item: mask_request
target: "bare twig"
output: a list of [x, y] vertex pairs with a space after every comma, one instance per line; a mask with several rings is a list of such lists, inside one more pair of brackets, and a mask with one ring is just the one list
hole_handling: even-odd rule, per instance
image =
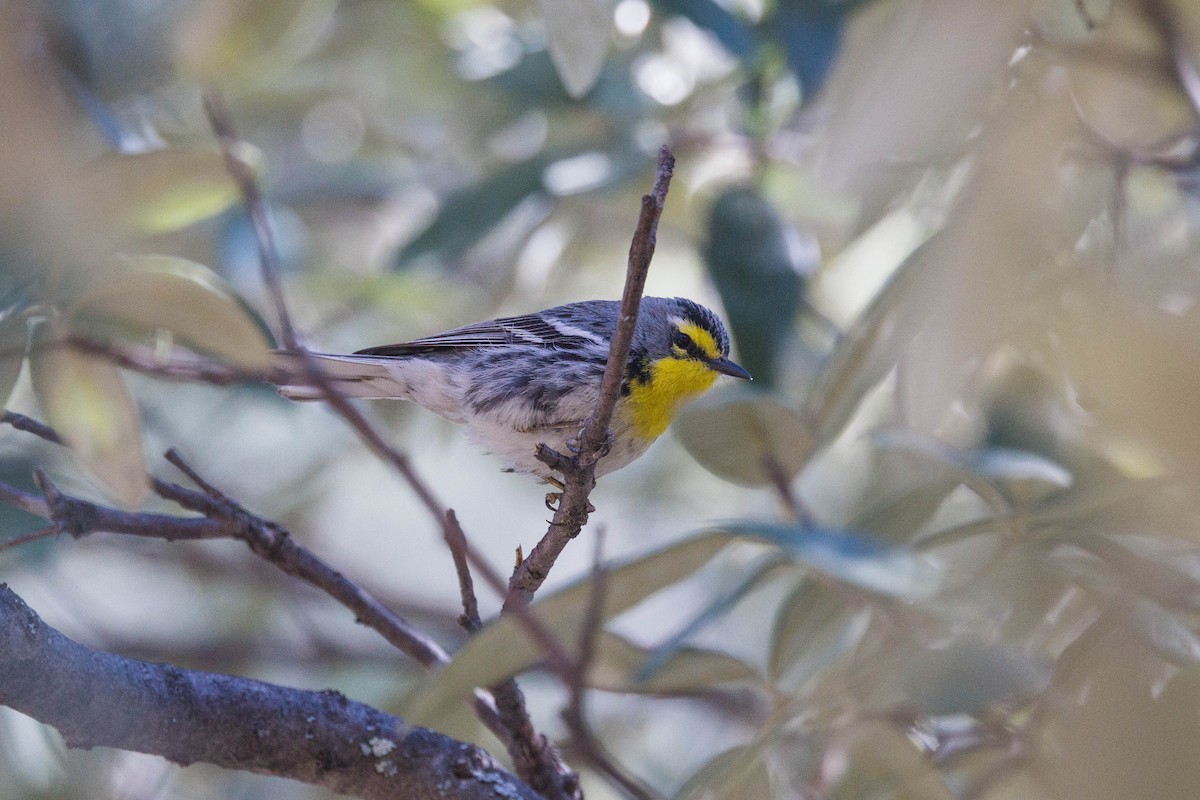
[[222, 97], [214, 90], [204, 94], [204, 108], [210, 124], [221, 146], [227, 171], [237, 184], [252, 226], [260, 260], [262, 277], [270, 295], [279, 324], [283, 343], [288, 350], [298, 351], [299, 344], [287, 307], [280, 278], [278, 250], [268, 212], [254, 170], [247, 157], [249, 145], [237, 137], [232, 118]]
[[[36, 470], [33, 477], [45, 496], [40, 497], [0, 483], [0, 500], [52, 521], [56, 531], [77, 538], [100, 531], [176, 541], [184, 540], [241, 539], [256, 553], [289, 575], [300, 578], [325, 592], [353, 612], [359, 622], [377, 631], [388, 641], [426, 667], [448, 662], [449, 657], [442, 648], [305, 548], [295, 542], [281, 526], [255, 516], [221, 494], [218, 499], [157, 479], [152, 486], [159, 495], [206, 515], [201, 517], [182, 517], [151, 513], [129, 512], [104, 506], [67, 495], [61, 492], [42, 471]], [[177, 454], [173, 454], [173, 462], [183, 463]]]
[[0, 542], [0, 551], [8, 549], [12, 549], [44, 538], [48, 538], [59, 534], [58, 528], [54, 525], [50, 525]]
[[469, 545], [453, 511], [448, 509], [447, 518], [452, 524], [443, 529], [445, 541], [450, 550], [458, 578], [463, 613], [458, 618], [459, 624], [470, 633], [478, 631], [482, 626], [467, 554]]
[[251, 550], [288, 574], [301, 579], [325, 592], [353, 611], [358, 621], [380, 632], [388, 641], [426, 667], [447, 663], [450, 657], [437, 643], [385, 607], [358, 586], [296, 542], [282, 526], [252, 514], [198, 475], [174, 449], [167, 453], [167, 459], [201, 487], [203, 494], [160, 480], [153, 481], [153, 489], [163, 497], [225, 524], [235, 537], [245, 541]]
[[[228, 169], [241, 189], [258, 247], [263, 278], [269, 289], [282, 330], [282, 338], [287, 351], [301, 358], [308, 382], [320, 389], [326, 403], [350, 425], [373, 453], [389, 464], [403, 477], [441, 528], [446, 541], [466, 541], [458, 522], [417, 474], [404, 454], [391, 447], [324, 372], [315, 358], [301, 346], [292, 327], [279, 277], [278, 255], [270, 220], [253, 171], [239, 154], [246, 146], [236, 138], [228, 112], [218, 96], [209, 93], [205, 101], [206, 111], [224, 152]], [[510, 681], [512, 691], [503, 691], [496, 699], [496, 709], [507, 731], [500, 731], [495, 723], [494, 709], [481, 697], [476, 697], [476, 708], [485, 722], [505, 741], [522, 777], [534, 784], [540, 793], [554, 800], [567, 800], [578, 795], [577, 776], [563, 765], [545, 739], [534, 730], [515, 682]], [[558, 791], [567, 786], [571, 791]]]
[[[544, 796], [566, 800], [580, 797], [578, 777], [562, 760], [557, 750], [534, 726], [526, 708], [523, 694], [515, 680], [510, 678], [488, 689], [495, 701], [495, 710], [508, 734], [504, 741], [519, 775]], [[470, 571], [472, 566], [479, 572], [484, 581], [501, 597], [507, 592], [507, 583], [486, 561], [471, 549], [452, 512], [447, 512], [454, 529], [444, 531], [444, 537], [453, 557], [458, 573], [464, 612], [459, 622], [472, 633], [481, 626]], [[551, 668], [569, 684], [576, 666], [554, 636], [534, 615], [528, 605], [520, 604], [510, 609], [547, 657]]]
[[781, 501], [796, 520], [803, 525], [811, 524], [812, 519], [811, 515], [800, 499], [793, 491], [786, 472], [772, 453], [764, 453], [762, 457], [762, 464], [764, 469]]
[[5, 483], [0, 483], [0, 501], [34, 515], [49, 519], [49, 507], [44, 498]]
[[587, 674], [595, 657], [597, 640], [603, 621], [603, 609], [607, 594], [607, 574], [603, 568], [604, 529], [600, 528], [596, 532], [594, 539], [592, 572], [591, 573], [592, 587], [580, 631], [578, 646], [577, 679], [571, 687], [573, 695], [578, 695], [580, 704]]
[[110, 341], [102, 341], [72, 333], [62, 341], [48, 341], [35, 346], [44, 347], [67, 346], [76, 351], [101, 357], [118, 366], [163, 380], [185, 382], [201, 382], [219, 386], [227, 386], [235, 383], [271, 380], [271, 371], [250, 369], [207, 359], [200, 356], [176, 356], [165, 358], [147, 348]]
[[562, 800], [582, 800], [578, 776], [563, 762], [559, 752], [548, 739], [533, 726], [527, 710], [523, 694], [515, 680], [509, 679], [492, 690], [498, 713], [508, 729], [512, 732], [512, 740], [508, 743], [508, 750], [518, 774], [545, 798], [558, 798]]
[[573, 673], [567, 681], [569, 692], [568, 702], [562, 713], [563, 720], [567, 727], [575, 753], [633, 800], [654, 800], [655, 794], [639, 781], [628, 774], [611, 756], [588, 724], [585, 709], [587, 676], [595, 657], [598, 638], [602, 623], [602, 613], [607, 591], [607, 576], [603, 568], [603, 530], [598, 530], [595, 538], [592, 573], [592, 589], [581, 626], [578, 647], [578, 656]]
[[627, 362], [649, 265], [655, 248], [657, 228], [674, 168], [674, 157], [664, 144], [659, 155], [653, 192], [643, 197], [641, 212], [630, 250], [626, 281], [617, 325], [613, 338], [596, 408], [580, 432], [578, 453], [571, 457], [564, 456], [543, 445], [539, 449], [539, 458], [563, 474], [565, 486], [547, 533], [514, 571], [505, 603], [506, 609], [516, 602], [528, 602], [545, 580], [558, 555], [587, 522], [589, 511], [588, 497], [594, 485], [595, 465], [607, 449], [609, 433], [608, 427], [619, 393]]
[[17, 430], [27, 432], [56, 444], [63, 444], [62, 440], [58, 433], [49, 426], [22, 414], [5, 410], [0, 416], [0, 423], [7, 424]]
[[[609, 356], [601, 386], [601, 392], [595, 412], [585, 424], [580, 436], [580, 451], [575, 458], [582, 460], [599, 457], [608, 439], [608, 425], [614, 411], [625, 372], [649, 266], [655, 250], [658, 221], [662, 213], [674, 168], [674, 156], [665, 144], [659, 152], [655, 181], [651, 194], [642, 197], [642, 209], [629, 253], [627, 274], [617, 326], [611, 343]], [[584, 457], [589, 452], [594, 455]]]
[[[564, 489], [547, 532], [526, 558], [520, 559], [508, 583], [502, 613], [517, 614], [568, 683], [581, 683], [583, 679], [573, 677], [576, 670], [552, 636], [542, 637], [543, 629], [525, 608], [548, 575], [559, 554], [586, 523], [591, 507], [588, 499], [595, 482], [595, 466], [610, 444], [608, 428], [623, 379], [649, 265], [655, 247], [657, 226], [673, 172], [674, 158], [665, 145], [660, 152], [653, 192], [643, 197], [641, 214], [631, 246], [625, 289], [596, 408], [580, 432], [578, 451], [570, 458], [541, 444], [537, 457], [564, 476]], [[540, 792], [568, 798], [579, 797], [576, 775], [556, 768], [559, 756], [531, 726], [519, 687], [512, 679], [492, 688], [500, 712], [515, 735], [509, 749], [520, 774]], [[489, 578], [487, 569], [480, 573]]]
[[[538, 619], [528, 604], [517, 604], [508, 609], [507, 613], [512, 614], [538, 646], [546, 657], [549, 668], [569, 684], [573, 679], [578, 670], [576, 662], [564, 648], [552, 631]], [[507, 585], [499, 573], [494, 570], [486, 561], [470, 548], [464, 546], [464, 556], [494, 592], [503, 597], [507, 591]]]

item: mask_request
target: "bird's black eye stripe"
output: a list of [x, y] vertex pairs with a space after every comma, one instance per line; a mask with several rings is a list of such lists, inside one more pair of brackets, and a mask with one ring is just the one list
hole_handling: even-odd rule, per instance
[[673, 334], [672, 341], [673, 346], [685, 351], [691, 351], [696, 346], [689, 335], [680, 330], [676, 330]]

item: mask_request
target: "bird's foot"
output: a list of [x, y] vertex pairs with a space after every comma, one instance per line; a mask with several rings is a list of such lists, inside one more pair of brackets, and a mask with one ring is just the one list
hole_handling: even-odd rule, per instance
[[[615, 440], [614, 434], [609, 431], [598, 452], [598, 457], [604, 457], [610, 452]], [[574, 456], [578, 456], [581, 448], [580, 436], [575, 436], [566, 440], [565, 444], [568, 451]]]
[[550, 492], [545, 495], [545, 507], [550, 511], [555, 513], [559, 502], [565, 489], [565, 483], [553, 477], [546, 477], [542, 480], [555, 487], [558, 491]]
[[[551, 492], [547, 493], [544, 500], [545, 506], [550, 512], [556, 512], [566, 487], [562, 481], [551, 477], [545, 477], [545, 482], [550, 484], [560, 491]], [[589, 501], [587, 505], [587, 514], [594, 513], [596, 509], [593, 504]]]

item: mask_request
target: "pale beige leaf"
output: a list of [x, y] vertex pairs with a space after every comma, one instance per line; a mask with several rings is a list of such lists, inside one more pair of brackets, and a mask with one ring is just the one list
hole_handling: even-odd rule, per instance
[[79, 354], [61, 347], [49, 346], [34, 351], [30, 358], [31, 378], [45, 419], [66, 441], [80, 466], [93, 475], [125, 507], [136, 507], [146, 499], [149, 489], [137, 406], [127, 390], [116, 367], [109, 363]]
[[26, 322], [23, 316], [15, 314], [0, 318], [0, 408], [5, 408], [19, 377], [24, 357], [26, 341]]
[[114, 268], [96, 272], [87, 289], [71, 305], [72, 326], [79, 327], [95, 321], [131, 328], [137, 333], [167, 331], [190, 349], [248, 367], [264, 367], [269, 360], [271, 343], [262, 324], [219, 277], [201, 264], [170, 256], [148, 255], [126, 259]]
[[608, 0], [537, 0], [547, 37], [551, 59], [569, 96], [579, 98], [586, 94], [595, 84], [603, 67], [610, 44], [613, 25], [613, 3]]
[[151, 234], [177, 230], [222, 212], [238, 201], [238, 188], [227, 173], [223, 157], [217, 150], [179, 148], [136, 154], [111, 155], [98, 160], [82, 178], [80, 192], [114, 218], [115, 224], [134, 234]]
[[589, 686], [596, 688], [619, 692], [663, 694], [683, 694], [700, 691], [719, 685], [733, 683], [760, 683], [760, 677], [756, 669], [733, 656], [713, 650], [687, 647], [678, 649], [659, 667], [645, 675], [642, 674], [653, 652], [638, 646], [624, 638], [610, 632], [602, 632], [598, 638], [594, 663], [588, 677]]
[[804, 466], [812, 449], [812, 438], [807, 425], [800, 415], [771, 397], [758, 392], [733, 390], [726, 392], [714, 392], [683, 410], [674, 424], [674, 431], [689, 452], [704, 466], [719, 477], [744, 485], [767, 485], [772, 479], [766, 465], [772, 462], [786, 480], [794, 477]]
[[[528, 668], [542, 659], [541, 649], [520, 622], [510, 614], [487, 626], [469, 641], [449, 665], [430, 677], [407, 702], [406, 716], [412, 723], [430, 725], [470, 695], [474, 688], [488, 686]], [[704, 565], [729, 541], [727, 536], [718, 533], [700, 536], [666, 547], [612, 568], [606, 572], [606, 589], [601, 618], [607, 619], [635, 605], [652, 594], [687, 577]], [[593, 588], [590, 580], [583, 580], [535, 603], [531, 610], [569, 653], [573, 651], [579, 636], [579, 629], [592, 597]]]
[[828, 796], [837, 800], [877, 797], [898, 800], [952, 800], [954, 796], [934, 766], [900, 730], [883, 723], [869, 723], [854, 731], [849, 740], [843, 746], [846, 752], [840, 756], [846, 761], [844, 775]]
[[262, 0], [248, 4], [237, 0], [208, 0], [189, 6], [189, 13], [182, 14], [174, 38], [174, 51], [180, 71], [202, 84], [226, 85], [240, 83], [258, 83], [275, 76], [307, 55], [327, 32], [337, 5], [333, 0]]
[[694, 773], [674, 796], [674, 800], [768, 800], [773, 796], [770, 780], [765, 761], [766, 750], [759, 746], [742, 746], [727, 750], [714, 757]]

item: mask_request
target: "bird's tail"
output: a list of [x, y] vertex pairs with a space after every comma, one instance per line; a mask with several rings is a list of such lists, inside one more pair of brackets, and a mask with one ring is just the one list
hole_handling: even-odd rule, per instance
[[[363, 398], [406, 398], [409, 388], [397, 380], [394, 371], [388, 367], [388, 362], [396, 360], [362, 355], [342, 355], [310, 353], [314, 367], [319, 368], [338, 391], [348, 397]], [[302, 357], [292, 353], [279, 352], [274, 354], [271, 366], [271, 381], [277, 384], [279, 393], [285, 397], [295, 400], [320, 400], [324, 396], [321, 386], [310, 379]]]

